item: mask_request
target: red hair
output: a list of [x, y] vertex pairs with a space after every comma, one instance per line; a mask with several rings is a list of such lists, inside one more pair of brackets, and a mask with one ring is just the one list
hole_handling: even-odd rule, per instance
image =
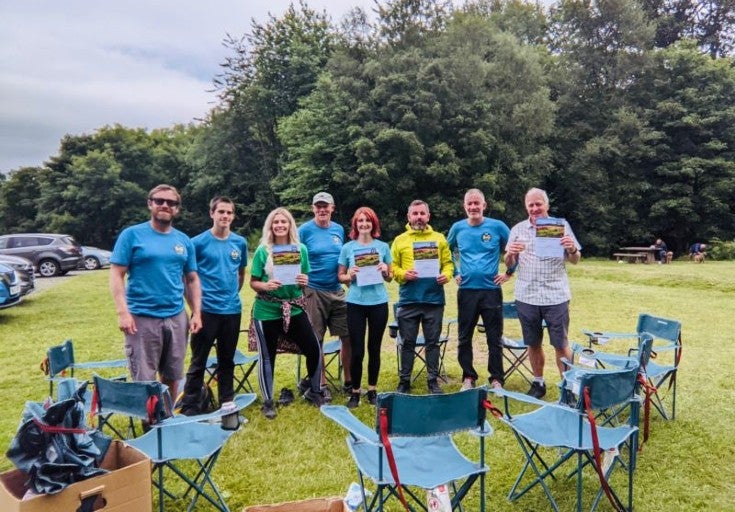
[[372, 228], [371, 235], [374, 239], [380, 237], [380, 222], [375, 212], [370, 207], [360, 207], [355, 212], [351, 221], [351, 229], [349, 235], [350, 239], [354, 240], [358, 238], [357, 222], [359, 215], [365, 215], [368, 220], [372, 223]]

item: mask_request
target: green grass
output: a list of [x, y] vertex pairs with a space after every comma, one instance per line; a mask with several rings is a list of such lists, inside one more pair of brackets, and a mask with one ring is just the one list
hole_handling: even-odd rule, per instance
[[[635, 488], [637, 509], [649, 511], [690, 510], [731, 510], [735, 487], [730, 477], [735, 473], [732, 427], [735, 390], [730, 372], [735, 356], [731, 330], [735, 305], [735, 262], [707, 262], [699, 266], [685, 261], [666, 265], [617, 264], [609, 261], [585, 261], [569, 270], [574, 294], [571, 309], [571, 339], [582, 342], [581, 328], [632, 331], [640, 311], [680, 320], [683, 325], [684, 352], [680, 368], [676, 421], [665, 422], [655, 415], [651, 426], [652, 435], [639, 457]], [[245, 412], [250, 421], [229, 441], [214, 473], [233, 511], [248, 505], [344, 494], [350, 482], [357, 478], [344, 440], [345, 432], [302, 402], [280, 410], [276, 421], [264, 420], [255, 404]], [[107, 287], [107, 271], [98, 271], [67, 279], [63, 284], [28, 297], [20, 306], [0, 311], [0, 357], [4, 364], [0, 377], [0, 396], [6, 405], [0, 420], [1, 445], [7, 447], [16, 430], [24, 401], [44, 399], [49, 387], [38, 367], [47, 347], [72, 337], [78, 360], [123, 358], [122, 340]], [[549, 510], [549, 506], [538, 489], [511, 505], [505, 498], [521, 464], [521, 451], [507, 429], [493, 420], [496, 431], [488, 443], [489, 474], [486, 497], [490, 510]], [[391, 390], [397, 384], [394, 342], [385, 334], [380, 389]], [[278, 356], [276, 387], [295, 386], [295, 356]], [[573, 508], [574, 484], [560, 479], [551, 486], [563, 511]], [[451, 343], [446, 355], [451, 381], [447, 389], [458, 389], [459, 368], [456, 362], [456, 342]], [[456, 316], [455, 286], [448, 285], [446, 318]], [[547, 346], [546, 376], [552, 383], [558, 381], [551, 349]], [[367, 422], [373, 422], [374, 410], [363, 403], [356, 413]], [[526, 384], [517, 376], [506, 384], [511, 389], [526, 391]], [[477, 510], [477, 496], [471, 494], [467, 510]], [[242, 293], [248, 309], [253, 300], [249, 288]], [[517, 325], [507, 324], [506, 333], [517, 334]], [[485, 367], [484, 353], [480, 354], [477, 369]], [[506, 286], [506, 299], [512, 298], [512, 283]], [[166, 510], [185, 510], [183, 502]], [[468, 438], [459, 437], [461, 446], [470, 446]], [[475, 339], [479, 351], [484, 344], [479, 335]], [[335, 396], [335, 403], [345, 402], [346, 397]], [[1, 469], [9, 469], [10, 463], [4, 459]], [[551, 385], [550, 398], [557, 397]], [[600, 510], [611, 509], [605, 502]], [[393, 298], [397, 287], [391, 285]]]

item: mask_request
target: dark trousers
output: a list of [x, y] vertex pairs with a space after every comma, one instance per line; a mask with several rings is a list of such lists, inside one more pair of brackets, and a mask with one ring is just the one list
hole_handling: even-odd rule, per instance
[[365, 352], [365, 338], [367, 329], [368, 375], [368, 385], [374, 387], [377, 383], [381, 360], [381, 343], [388, 319], [388, 304], [386, 303], [369, 306], [347, 303], [347, 320], [350, 337], [350, 342], [352, 350], [351, 354], [350, 369], [353, 389], [359, 389], [361, 385], [363, 363]]
[[481, 318], [486, 332], [486, 339], [488, 350], [488, 360], [487, 367], [490, 377], [490, 381], [496, 380], [503, 384], [504, 378], [501, 338], [503, 334], [502, 290], [500, 288], [480, 290], [459, 288], [457, 296], [458, 306], [458, 360], [463, 372], [463, 378], [478, 379], [478, 375], [473, 366], [473, 351], [472, 340], [479, 318]]
[[207, 359], [216, 340], [216, 351], [218, 363], [216, 372], [218, 385], [218, 398], [220, 403], [231, 401], [234, 397], [233, 384], [234, 356], [238, 341], [240, 328], [241, 314], [217, 314], [201, 312], [202, 328], [198, 333], [190, 335], [190, 345], [192, 354], [189, 368], [187, 372], [182, 404], [184, 408], [194, 405], [200, 396], [203, 384]]
[[415, 350], [419, 327], [421, 327], [425, 340], [425, 356], [429, 381], [436, 380], [439, 376], [439, 364], [440, 354], [439, 339], [441, 334], [444, 305], [426, 304], [410, 304], [397, 308], [396, 315], [402, 343], [400, 356], [401, 362], [400, 381], [411, 381], [414, 362], [416, 356]]
[[258, 342], [259, 362], [259, 369], [258, 378], [264, 400], [272, 400], [274, 388], [274, 373], [278, 338], [285, 333], [291, 341], [298, 345], [299, 349], [306, 359], [307, 375], [312, 391], [319, 392], [322, 372], [322, 361], [320, 345], [313, 328], [306, 313], [302, 313], [290, 317], [289, 331], [284, 333], [282, 319], [260, 321], [256, 320], [256, 331]]

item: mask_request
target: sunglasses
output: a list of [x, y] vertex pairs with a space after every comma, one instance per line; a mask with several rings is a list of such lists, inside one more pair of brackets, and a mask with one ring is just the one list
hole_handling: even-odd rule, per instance
[[180, 202], [176, 200], [172, 200], [168, 199], [154, 197], [149, 199], [153, 203], [158, 206], [161, 206], [165, 204], [171, 208], [175, 208], [180, 206]]

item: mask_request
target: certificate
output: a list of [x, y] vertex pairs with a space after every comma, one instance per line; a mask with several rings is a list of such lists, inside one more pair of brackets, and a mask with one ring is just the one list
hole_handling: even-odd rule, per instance
[[359, 270], [356, 275], [356, 282], [357, 286], [363, 286], [379, 284], [383, 281], [382, 275], [378, 268], [380, 261], [380, 256], [376, 248], [369, 247], [364, 248], [359, 248], [354, 251], [355, 264]]
[[564, 248], [561, 244], [561, 239], [565, 233], [565, 223], [563, 219], [548, 217], [550, 218], [536, 218], [536, 227], [535, 250], [537, 256], [541, 258], [564, 258]]
[[413, 243], [414, 269], [418, 274], [418, 278], [434, 278], [438, 277], [440, 268], [439, 261], [439, 254], [438, 243], [435, 241]]
[[299, 246], [294, 244], [289, 244], [285, 245], [273, 245], [272, 249], [273, 267], [273, 278], [278, 281], [283, 285], [292, 285], [296, 284], [296, 276], [301, 273], [301, 256]]

